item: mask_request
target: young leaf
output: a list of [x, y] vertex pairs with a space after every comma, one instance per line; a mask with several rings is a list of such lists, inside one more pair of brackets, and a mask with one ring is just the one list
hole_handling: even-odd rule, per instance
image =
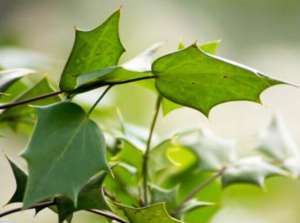
[[60, 82], [60, 88], [67, 91], [75, 89], [76, 83], [76, 78], [84, 73], [93, 72], [104, 68], [113, 66], [117, 64], [120, 57], [125, 50], [120, 40], [119, 33], [119, 25], [120, 11], [118, 10], [106, 20], [103, 24], [92, 30], [88, 31], [82, 31], [76, 30], [75, 41], [70, 56], [64, 69], [62, 75]]
[[223, 138], [216, 136], [210, 131], [206, 129], [202, 129], [204, 130], [199, 130], [193, 131], [184, 135], [177, 137], [178, 142], [193, 150], [192, 151], [197, 155], [199, 160], [198, 163], [200, 169], [206, 171], [218, 171], [229, 164], [234, 163], [237, 159], [236, 149], [235, 145], [235, 141]]
[[271, 159], [274, 163], [278, 164], [285, 169], [295, 176], [300, 176], [300, 152], [299, 148], [284, 125], [282, 121], [279, 117], [274, 117], [268, 127], [260, 133], [259, 142], [257, 149]]
[[130, 223], [153, 223], [158, 221], [158, 218], [160, 223], [182, 223], [182, 222], [172, 217], [167, 213], [166, 208], [164, 203], [157, 203], [146, 207], [140, 208], [122, 207], [122, 208]]
[[11, 85], [21, 78], [25, 76], [36, 72], [34, 71], [29, 69], [19, 68], [19, 69], [1, 70], [0, 73], [0, 92], [2, 93], [6, 91]]
[[54, 105], [37, 108], [38, 121], [35, 128], [32, 138], [26, 150], [22, 155], [26, 159], [29, 170], [29, 177], [24, 199], [23, 204], [25, 208], [43, 200], [52, 198], [58, 194], [66, 196], [74, 202], [76, 207], [79, 192], [92, 176], [101, 171], [108, 169], [105, 159], [105, 142], [101, 131], [94, 122], [88, 118], [82, 108], [73, 103], [67, 102], [63, 102]]
[[169, 212], [176, 208], [177, 204], [177, 201], [178, 187], [175, 187], [171, 189], [166, 189], [159, 187], [155, 185], [151, 185], [150, 189], [151, 195], [151, 203], [155, 203], [164, 202], [166, 206], [167, 211]]
[[82, 189], [79, 194], [78, 199], [78, 203], [77, 207], [75, 207], [73, 202], [69, 199], [65, 197], [59, 197], [55, 200], [57, 204], [57, 210], [59, 217], [59, 222], [61, 223], [65, 220], [67, 219], [71, 219], [74, 212], [81, 210], [94, 209], [106, 209], [108, 208], [105, 201], [101, 188], [101, 186], [106, 175], [106, 173], [105, 172], [101, 172], [92, 178]]
[[11, 168], [13, 172], [14, 177], [16, 182], [16, 189], [12, 197], [8, 202], [7, 204], [19, 202], [22, 202], [23, 200], [25, 190], [27, 181], [27, 176], [25, 172], [21, 169], [12, 161], [8, 158], [7, 158], [9, 162]]
[[185, 49], [162, 57], [153, 62], [152, 71], [156, 77], [156, 86], [158, 90], [163, 96], [176, 103], [186, 106], [194, 108], [198, 110], [207, 116], [212, 108], [218, 104], [231, 101], [244, 100], [256, 102], [260, 102], [259, 96], [261, 92], [267, 88], [277, 84], [284, 83], [265, 76], [254, 70], [218, 57], [208, 54], [201, 50], [195, 45], [193, 45]]
[[[32, 107], [28, 106], [29, 105], [45, 105], [52, 104], [56, 102], [61, 101], [60, 100], [59, 96], [53, 96], [55, 97], [45, 98], [45, 99], [32, 102], [30, 104], [22, 105], [4, 110], [5, 111], [0, 114], [0, 121], [8, 123], [11, 126], [15, 128], [21, 122], [28, 124], [33, 124], [35, 111]], [[47, 79], [43, 78], [38, 82], [31, 88], [25, 92], [14, 101], [16, 102], [36, 97], [40, 95], [46, 94], [49, 93], [54, 92], [54, 90], [50, 85]]]
[[229, 165], [225, 171], [222, 177], [222, 185], [225, 187], [232, 184], [241, 183], [246, 183], [258, 185], [260, 187], [264, 187], [264, 181], [266, 177], [283, 175], [284, 177], [285, 173], [282, 170], [275, 166], [268, 163], [261, 158], [262, 157], [247, 157], [236, 161], [233, 165]]
[[190, 148], [198, 155], [199, 167], [201, 170], [221, 173], [222, 182], [223, 186], [227, 186], [231, 184], [242, 183], [246, 183], [255, 184], [262, 187], [266, 177], [277, 175], [285, 175], [284, 171], [258, 157], [246, 157], [240, 158], [237, 154], [237, 150], [235, 142], [230, 140], [224, 139], [216, 136], [207, 130], [202, 131], [194, 131], [191, 135], [187, 135], [178, 140], [185, 146]]

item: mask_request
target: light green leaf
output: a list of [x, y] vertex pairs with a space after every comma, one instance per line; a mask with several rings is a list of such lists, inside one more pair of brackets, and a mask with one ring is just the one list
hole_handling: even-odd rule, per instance
[[105, 142], [101, 131], [94, 122], [88, 118], [82, 108], [73, 103], [67, 102], [63, 102], [54, 105], [37, 108], [38, 121], [35, 128], [32, 138], [26, 150], [22, 155], [26, 159], [29, 170], [29, 177], [24, 199], [23, 203], [25, 208], [43, 200], [53, 198], [59, 194], [67, 197], [73, 201], [77, 206], [78, 195], [83, 186], [87, 183], [90, 178], [99, 172], [108, 169], [105, 159]]
[[206, 171], [218, 171], [224, 167], [235, 162], [238, 158], [236, 152], [236, 145], [235, 141], [229, 139], [225, 139], [217, 136], [207, 129], [201, 130], [196, 130], [181, 136], [177, 138], [178, 142], [183, 145], [191, 149], [198, 157], [198, 164], [200, 169]]
[[300, 152], [299, 148], [282, 121], [278, 116], [273, 118], [267, 128], [260, 132], [259, 140], [259, 144], [256, 148], [273, 162], [287, 170], [295, 176], [300, 176]]
[[139, 208], [123, 207], [122, 208], [130, 223], [157, 223], [159, 218], [159, 223], [178, 223], [182, 222], [172, 217], [167, 213], [166, 208], [164, 203], [157, 203], [143, 208]]
[[282, 170], [275, 166], [270, 164], [265, 161], [260, 157], [254, 156], [256, 157], [249, 157], [243, 158], [228, 166], [225, 171], [222, 177], [222, 185], [225, 187], [232, 184], [241, 183], [245, 183], [254, 184], [264, 188], [264, 182], [266, 177], [275, 176], [280, 176], [280, 175], [284, 176], [286, 174]]
[[231, 184], [240, 183], [246, 183], [255, 184], [262, 187], [266, 177], [277, 175], [285, 175], [284, 171], [277, 167], [267, 162], [260, 157], [239, 157], [237, 154], [236, 142], [216, 136], [211, 132], [207, 130], [202, 131], [195, 131], [185, 136], [178, 139], [182, 144], [191, 149], [198, 155], [198, 165], [201, 170], [205, 171], [222, 172], [221, 177], [223, 186], [227, 186]]
[[[165, 116], [171, 112], [172, 111], [178, 109], [182, 107], [183, 106], [176, 103], [165, 98], [163, 98], [162, 103], [162, 109], [163, 113]], [[214, 41], [207, 42], [199, 45], [197, 46], [202, 50], [207, 53], [214, 54], [215, 54], [220, 44], [220, 41], [218, 40]], [[182, 45], [181, 43], [178, 48], [179, 49], [183, 49], [184, 47], [183, 43]]]
[[109, 161], [114, 162], [123, 162], [135, 167], [136, 168], [138, 172], [138, 175], [139, 177], [142, 171], [143, 153], [143, 152], [135, 146], [129, 141], [125, 139], [120, 139], [119, 142], [118, 148], [119, 152]]
[[7, 158], [9, 162], [11, 169], [12, 169], [16, 184], [16, 189], [12, 197], [8, 202], [8, 204], [18, 202], [22, 202], [23, 200], [25, 190], [27, 181], [27, 176], [25, 172], [21, 169], [13, 162], [9, 159]]
[[3, 93], [14, 83], [21, 78], [27, 75], [35, 73], [35, 71], [29, 69], [20, 68], [18, 69], [1, 70], [0, 73], [0, 92]]
[[167, 211], [169, 212], [173, 210], [177, 207], [178, 203], [177, 201], [178, 187], [175, 187], [171, 189], [166, 189], [159, 187], [155, 185], [150, 185], [151, 199], [151, 203], [155, 203], [164, 202], [166, 206]]
[[[137, 78], [143, 77], [152, 76], [151, 69], [151, 65], [154, 57], [161, 45], [161, 43], [157, 43], [147, 49], [132, 59], [128, 61], [121, 65], [117, 66], [108, 67], [97, 71], [87, 73], [80, 75], [77, 79], [77, 83], [76, 87], [80, 93], [80, 91], [88, 89], [92, 89], [97, 86], [101, 84], [118, 82], [122, 81], [126, 81]], [[151, 89], [155, 89], [153, 84], [152, 84], [147, 81], [142, 81], [138, 84]]]
[[214, 205], [214, 203], [210, 202], [199, 201], [198, 199], [192, 199], [188, 201], [189, 202], [184, 203], [183, 207], [181, 209], [179, 214], [178, 212], [178, 216], [181, 216], [188, 213], [189, 212], [193, 211], [200, 208], [209, 207]]
[[196, 109], [208, 116], [210, 110], [215, 106], [222, 103], [232, 101], [243, 100], [256, 102], [260, 102], [260, 93], [267, 88], [277, 84], [284, 83], [265, 76], [255, 70], [246, 67], [206, 53], [198, 48], [195, 44], [185, 49], [162, 57], [153, 62], [152, 71], [156, 77], [156, 86], [158, 90], [163, 96], [176, 103]]
[[[8, 124], [15, 129], [19, 125], [17, 124], [23, 123], [32, 125], [34, 121], [35, 115], [35, 110], [29, 105], [45, 105], [52, 104], [56, 102], [61, 101], [60, 100], [59, 96], [53, 96], [55, 97], [46, 98], [42, 100], [35, 101], [28, 104], [10, 108], [5, 110], [0, 115], [0, 120], [2, 123], [6, 123]], [[16, 102], [36, 97], [45, 94], [49, 93], [54, 92], [54, 90], [51, 86], [46, 78], [43, 78], [38, 82], [31, 88], [18, 97], [15, 101]]]
[[88, 31], [82, 31], [76, 30], [75, 39], [72, 51], [63, 72], [60, 83], [60, 89], [68, 91], [74, 89], [76, 85], [76, 81], [77, 77], [84, 73], [93, 72], [104, 68], [113, 66], [117, 64], [120, 57], [125, 50], [120, 40], [119, 33], [119, 25], [120, 11], [118, 10], [106, 20], [103, 24], [92, 30]]

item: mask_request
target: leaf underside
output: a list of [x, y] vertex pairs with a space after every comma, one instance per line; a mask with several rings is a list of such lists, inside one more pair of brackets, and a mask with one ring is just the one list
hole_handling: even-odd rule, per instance
[[162, 57], [154, 61], [152, 68], [153, 73], [157, 76], [156, 81], [156, 86], [159, 92], [165, 97], [176, 103], [197, 109], [207, 116], [212, 108], [217, 105], [225, 102], [241, 100], [260, 102], [260, 93], [267, 88], [277, 84], [282, 84], [283, 82], [275, 80], [263, 75], [256, 71], [238, 64], [233, 63], [212, 55], [206, 53], [199, 49], [195, 44], [185, 49]]

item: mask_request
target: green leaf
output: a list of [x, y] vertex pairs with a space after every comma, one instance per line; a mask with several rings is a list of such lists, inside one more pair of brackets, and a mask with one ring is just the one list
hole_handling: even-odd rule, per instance
[[139, 177], [142, 171], [143, 153], [143, 152], [135, 146], [128, 140], [124, 139], [120, 139], [118, 147], [119, 151], [116, 156], [115, 156], [109, 161], [118, 162], [123, 162], [135, 167], [137, 169]]
[[180, 142], [187, 147], [192, 149], [198, 156], [199, 170], [217, 172], [223, 171], [221, 177], [223, 186], [226, 186], [237, 183], [248, 183], [257, 185], [263, 187], [265, 178], [270, 176], [281, 175], [287, 175], [281, 169], [271, 164], [259, 157], [239, 157], [237, 154], [236, 142], [216, 136], [208, 130], [204, 130], [202, 131], [195, 131], [179, 139]]
[[185, 49], [162, 57], [153, 62], [152, 71], [156, 77], [156, 86], [158, 90], [163, 96], [176, 103], [196, 109], [208, 116], [210, 110], [215, 106], [222, 103], [231, 101], [244, 100], [256, 102], [260, 102], [259, 96], [261, 92], [267, 88], [277, 84], [284, 83], [265, 76], [255, 70], [246, 67], [206, 53], [198, 48], [195, 44]]
[[[25, 105], [21, 105], [4, 110], [5, 111], [0, 114], [0, 121], [3, 123], [7, 123], [12, 127], [15, 129], [21, 122], [23, 123], [32, 125], [34, 121], [35, 115], [35, 110], [29, 105], [45, 105], [52, 104], [56, 102], [61, 101], [60, 100], [59, 96], [53, 96], [55, 97], [46, 98], [42, 100], [35, 101]], [[54, 90], [49, 83], [47, 79], [48, 78], [43, 78], [38, 82], [31, 88], [18, 97], [15, 101], [16, 102], [36, 97], [45, 94], [49, 93], [54, 92]]]
[[177, 142], [189, 148], [197, 155], [198, 159], [198, 165], [200, 170], [207, 171], [219, 171], [224, 167], [235, 162], [238, 158], [236, 152], [236, 145], [235, 141], [229, 139], [225, 139], [217, 136], [207, 129], [199, 130], [192, 131], [177, 138]]
[[182, 222], [172, 217], [167, 213], [166, 208], [164, 203], [157, 203], [143, 208], [139, 208], [123, 207], [122, 208], [130, 223], [154, 223], [158, 222], [158, 218], [160, 223], [178, 223]]
[[74, 212], [81, 210], [94, 209], [106, 209], [108, 208], [105, 201], [101, 188], [101, 186], [103, 182], [106, 175], [106, 173], [105, 172], [101, 172], [92, 178], [82, 189], [79, 194], [78, 199], [78, 203], [77, 207], [75, 207], [73, 201], [65, 197], [59, 197], [55, 200], [57, 204], [57, 210], [59, 217], [59, 222], [62, 222], [67, 219], [71, 219]]
[[18, 80], [23, 77], [27, 75], [35, 73], [35, 71], [29, 69], [19, 68], [19, 69], [0, 70], [0, 92], [3, 93], [13, 84]]
[[119, 33], [119, 25], [120, 11], [118, 10], [112, 15], [101, 25], [92, 30], [88, 31], [82, 31], [76, 30], [75, 39], [74, 45], [69, 58], [62, 74], [60, 82], [60, 89], [68, 91], [74, 89], [76, 85], [76, 81], [77, 77], [84, 73], [92, 72], [108, 67], [113, 66], [117, 64], [120, 57], [125, 50], [120, 40]]
[[[217, 41], [212, 41], [208, 42], [198, 45], [198, 47], [202, 50], [207, 53], [214, 54], [215, 54], [218, 48], [219, 48], [220, 42], [219, 40], [215, 40]], [[163, 113], [165, 116], [171, 112], [172, 111], [177, 109], [182, 108], [182, 106], [176, 103], [165, 98], [162, 101], [162, 109]], [[178, 48], [179, 49], [183, 49], [184, 47], [183, 43], [182, 45], [181, 43]]]
[[[80, 75], [77, 79], [77, 87], [79, 92], [88, 89], [92, 89], [97, 86], [101, 84], [118, 82], [122, 81], [126, 81], [137, 78], [152, 76], [151, 69], [151, 65], [154, 57], [161, 45], [161, 43], [157, 43], [147, 49], [132, 59], [128, 61], [121, 65], [117, 66], [108, 67], [97, 71], [87, 73]], [[143, 81], [138, 84], [151, 89], [155, 89], [153, 85], [147, 81]]]
[[267, 157], [274, 163], [289, 171], [292, 175], [296, 176], [300, 176], [300, 152], [299, 148], [289, 132], [285, 126], [282, 120], [278, 117], [274, 117], [267, 128], [261, 131], [259, 139], [259, 144], [256, 148]]
[[59, 194], [67, 197], [73, 201], [77, 206], [78, 195], [83, 186], [87, 183], [90, 178], [99, 172], [108, 169], [105, 159], [105, 142], [101, 131], [94, 122], [90, 120], [80, 106], [69, 102], [64, 102], [53, 105], [37, 108], [38, 121], [35, 128], [32, 138], [26, 150], [22, 155], [26, 159], [29, 170], [29, 177], [24, 199], [24, 208], [28, 207], [43, 200], [53, 198]]
[[178, 187], [175, 187], [171, 189], [166, 189], [159, 187], [155, 185], [151, 185], [150, 189], [151, 195], [151, 203], [155, 203], [164, 202], [166, 206], [167, 211], [169, 212], [176, 208], [178, 204], [177, 199]]
[[260, 187], [264, 187], [265, 178], [273, 176], [280, 176], [280, 175], [284, 176], [286, 174], [282, 170], [277, 167], [266, 162], [260, 157], [257, 156], [253, 157], [249, 157], [243, 158], [228, 166], [225, 171], [222, 177], [222, 184], [224, 187], [228, 186], [232, 184], [243, 183], [253, 184]]
[[189, 202], [184, 203], [183, 207], [181, 209], [179, 214], [178, 212], [178, 216], [181, 216], [188, 213], [189, 212], [196, 210], [200, 208], [209, 207], [214, 205], [214, 203], [210, 202], [199, 201], [198, 199], [192, 199], [188, 201]]
[[22, 202], [23, 200], [25, 190], [27, 181], [27, 176], [25, 172], [21, 169], [13, 162], [8, 158], [7, 158], [9, 162], [11, 169], [12, 169], [16, 184], [16, 189], [12, 197], [8, 202], [7, 204], [15, 203], [18, 202]]

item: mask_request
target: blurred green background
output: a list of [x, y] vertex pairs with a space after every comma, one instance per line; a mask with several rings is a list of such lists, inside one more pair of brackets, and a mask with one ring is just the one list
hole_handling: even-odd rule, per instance
[[[123, 43], [127, 50], [121, 60], [127, 60], [155, 42], [165, 42], [160, 54], [175, 50], [180, 40], [188, 44], [197, 41], [202, 42], [210, 40], [221, 39], [222, 43], [218, 54], [222, 56], [253, 67], [271, 76], [300, 85], [300, 0], [170, 0], [128, 0], [124, 1], [104, 0], [0, 0], [0, 65], [6, 68], [21, 67], [31, 67], [47, 72], [54, 81], [58, 79], [72, 45], [74, 37], [74, 26], [84, 29], [89, 29], [98, 25], [115, 10], [122, 5], [122, 12], [120, 32]], [[300, 90], [292, 87], [278, 86], [264, 92], [262, 96], [263, 106], [247, 102], [233, 102], [218, 106], [212, 112], [209, 120], [197, 111], [186, 108], [173, 112], [165, 118], [160, 117], [157, 131], [160, 136], [165, 137], [180, 129], [206, 127], [225, 137], [238, 139], [241, 153], [252, 150], [257, 132], [267, 124], [275, 112], [282, 116], [295, 139], [300, 146]], [[300, 218], [300, 181], [276, 178], [267, 181], [266, 189], [262, 190], [249, 186], [235, 186], [225, 190], [221, 199], [222, 208], [212, 219], [212, 223], [280, 223], [284, 222], [298, 223]], [[154, 95], [146, 90], [132, 86], [120, 86], [112, 91], [104, 103], [118, 106], [126, 121], [145, 126], [149, 124], [154, 105]], [[24, 166], [24, 161], [16, 156], [26, 146], [27, 137], [15, 134], [9, 130], [5, 130], [4, 137], [0, 137], [0, 148]], [[14, 189], [14, 180], [2, 151], [0, 157], [0, 206], [6, 203]], [[50, 211], [40, 214], [33, 220], [33, 212], [27, 211], [6, 218], [11, 222], [56, 222], [56, 216]], [[100, 221], [99, 217], [78, 213], [75, 218], [75, 223], [84, 222], [91, 223]], [[76, 98], [85, 102], [92, 102], [97, 90]]]

